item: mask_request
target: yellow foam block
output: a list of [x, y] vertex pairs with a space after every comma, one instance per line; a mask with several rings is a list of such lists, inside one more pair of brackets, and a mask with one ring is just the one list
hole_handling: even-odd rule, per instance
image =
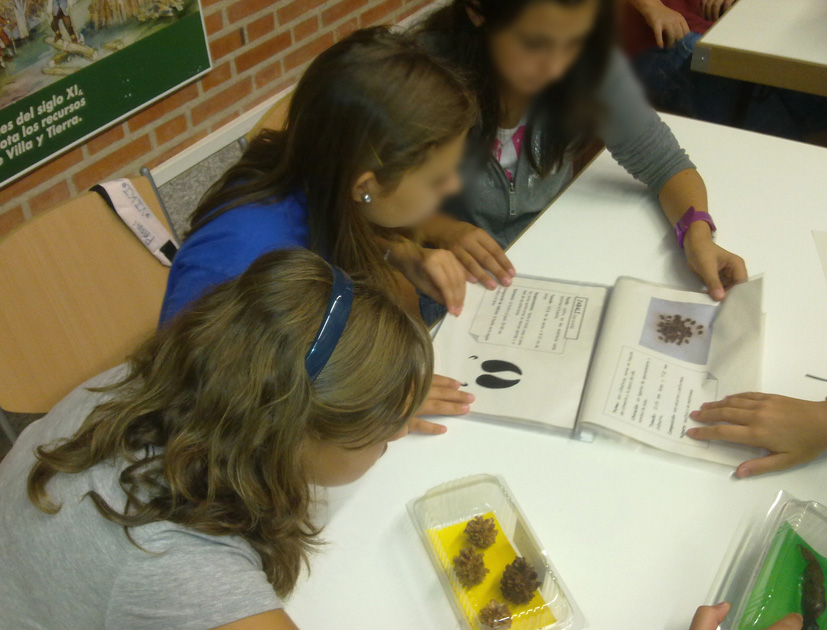
[[[482, 583], [466, 590], [453, 579], [452, 583], [457, 597], [471, 626], [479, 630], [478, 612], [494, 599], [508, 606], [512, 614], [512, 630], [538, 630], [555, 623], [556, 619], [537, 590], [530, 602], [518, 606], [506, 601], [502, 596], [499, 585], [505, 567], [516, 559], [517, 554], [506, 536], [502, 533], [502, 529], [493, 512], [484, 513], [482, 518], [493, 518], [498, 532], [495, 543], [485, 550], [474, 549], [483, 553], [485, 565], [489, 571]], [[452, 559], [460, 553], [461, 549], [469, 545], [464, 531], [467, 521], [437, 529], [427, 531], [436, 550], [443, 552], [439, 556], [443, 558], [443, 568], [449, 575], [453, 575]]]

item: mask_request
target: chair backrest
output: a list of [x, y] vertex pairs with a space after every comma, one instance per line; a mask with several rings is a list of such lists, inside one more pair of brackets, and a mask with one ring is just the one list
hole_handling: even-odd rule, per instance
[[[47, 411], [70, 391], [89, 378], [120, 363], [156, 328], [169, 272], [138, 240], [109, 206], [96, 193], [86, 193], [23, 224], [0, 241], [0, 408], [13, 412], [36, 413]], [[132, 180], [141, 195], [164, 225], [168, 225], [148, 179], [141, 177]]]
[[293, 91], [292, 90], [270, 107], [252, 129], [244, 136], [248, 142], [255, 138], [261, 130], [266, 129], [279, 130], [283, 129], [286, 122]]

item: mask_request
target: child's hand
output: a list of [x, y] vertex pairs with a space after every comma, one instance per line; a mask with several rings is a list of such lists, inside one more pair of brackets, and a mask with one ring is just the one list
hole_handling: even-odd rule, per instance
[[458, 391], [461, 385], [457, 380], [434, 374], [429, 395], [415, 416], [409, 422], [408, 427], [409, 431], [430, 434], [442, 434], [447, 430], [446, 426], [424, 420], [419, 416], [428, 415], [440, 415], [453, 416], [465, 414], [470, 410], [470, 405], [474, 400], [474, 396], [469, 393]]
[[463, 308], [466, 286], [466, 276], [465, 269], [451, 252], [444, 249], [434, 249], [424, 248], [409, 239], [394, 244], [389, 251], [388, 262], [397, 269], [420, 291], [445, 306], [452, 315], [459, 315]]
[[729, 10], [736, 0], [701, 0], [701, 6], [703, 15], [705, 19], [712, 21], [716, 20]]
[[489, 289], [496, 289], [497, 283], [488, 272], [494, 275], [502, 285], [509, 286], [516, 273], [511, 263], [498, 243], [484, 230], [465, 222], [452, 220], [444, 222], [439, 233], [434, 240], [438, 246], [451, 251], [463, 266], [471, 282], [481, 282]]
[[746, 267], [742, 258], [722, 248], [713, 242], [710, 229], [707, 223], [699, 221], [691, 225], [684, 239], [684, 250], [690, 268], [702, 279], [708, 290], [710, 296], [717, 301], [723, 300], [727, 291], [735, 285], [748, 279]]
[[691, 419], [712, 425], [689, 429], [686, 433], [692, 438], [706, 440], [721, 440], [767, 449], [770, 455], [742, 463], [736, 470], [736, 477], [742, 478], [773, 471], [785, 470], [793, 466], [811, 461], [827, 448], [827, 402], [816, 402], [759, 393], [744, 393], [728, 397], [721, 401], [703, 404], [701, 409], [690, 414]]
[[[690, 630], [717, 630], [719, 626], [724, 620], [730, 609], [730, 605], [727, 601], [714, 606], [702, 606], [698, 608], [690, 626]], [[776, 623], [762, 630], [801, 630], [803, 625], [803, 618], [797, 614], [791, 614]]]
[[641, 12], [648, 25], [652, 28], [658, 48], [671, 47], [690, 32], [689, 26], [684, 17], [680, 13], [665, 6], [658, 0], [647, 4], [645, 8], [641, 8]]

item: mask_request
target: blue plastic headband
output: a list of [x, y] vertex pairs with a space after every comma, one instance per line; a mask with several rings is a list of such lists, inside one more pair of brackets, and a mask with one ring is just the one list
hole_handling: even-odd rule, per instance
[[324, 318], [319, 328], [313, 343], [305, 358], [306, 371], [313, 382], [326, 365], [335, 349], [347, 323], [352, 306], [354, 289], [352, 280], [344, 271], [334, 265], [332, 268], [333, 278], [332, 292]]

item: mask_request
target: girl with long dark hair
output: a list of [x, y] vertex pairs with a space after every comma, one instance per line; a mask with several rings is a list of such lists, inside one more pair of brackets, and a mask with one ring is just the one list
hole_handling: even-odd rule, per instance
[[[453, 254], [445, 250], [424, 248], [393, 229], [413, 226], [438, 209], [446, 196], [459, 190], [457, 167], [463, 155], [465, 136], [476, 119], [476, 105], [467, 87], [448, 66], [436, 60], [407, 36], [378, 27], [357, 31], [319, 55], [309, 66], [292, 96], [285, 127], [281, 130], [266, 130], [253, 140], [243, 156], [208, 192], [191, 217], [191, 228], [173, 262], [161, 316], [162, 325], [213, 286], [241, 274], [260, 254], [289, 247], [307, 247], [355, 276], [367, 278], [399, 298], [409, 311], [419, 314], [421, 304], [433, 303], [418, 297], [415, 289], [458, 314], [464, 301], [466, 273]], [[440, 414], [459, 415], [468, 411], [473, 398], [453, 379], [438, 375], [420, 415]], [[419, 432], [442, 433], [446, 428], [416, 416], [410, 428]]]
[[419, 38], [432, 52], [462, 73], [474, 89], [482, 121], [468, 136], [473, 158], [468, 160], [464, 191], [447, 205], [446, 212], [428, 219], [423, 233], [431, 245], [453, 251], [471, 276], [492, 288], [497, 285], [488, 272], [507, 285], [515, 271], [501, 249], [511, 243], [572, 179], [573, 159], [582, 153], [596, 135], [603, 140], [614, 158], [657, 196], [691, 267], [705, 283], [712, 298], [722, 300], [728, 287], [747, 278], [743, 260], [713, 243], [714, 223], [710, 217], [705, 183], [664, 122], [647, 103], [623, 57], [614, 49], [614, 0], [455, 0], [429, 17], [419, 30]]

